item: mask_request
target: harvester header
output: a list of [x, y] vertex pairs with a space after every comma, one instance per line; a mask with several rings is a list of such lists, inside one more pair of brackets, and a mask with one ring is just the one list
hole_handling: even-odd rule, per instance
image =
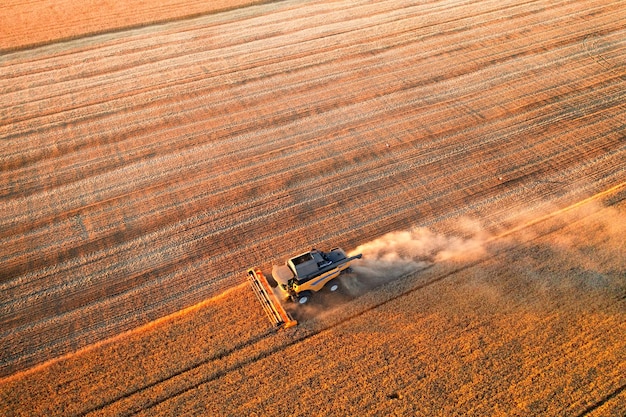
[[258, 268], [252, 268], [248, 270], [248, 277], [251, 283], [254, 292], [271, 322], [277, 327], [288, 328], [297, 325], [297, 321], [293, 319], [289, 313], [284, 308], [274, 293], [262, 271]]

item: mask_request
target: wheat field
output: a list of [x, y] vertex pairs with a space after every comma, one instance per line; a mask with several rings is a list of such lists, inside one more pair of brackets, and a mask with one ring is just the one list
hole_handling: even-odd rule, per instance
[[[0, 7], [3, 25], [0, 70], [0, 410], [5, 415], [505, 415], [620, 415], [626, 411], [626, 270], [624, 217], [626, 189], [626, 3], [622, 1], [390, 1], [162, 2], [158, 3], [100, 2], [84, 10], [65, 3], [10, 1]], [[245, 282], [247, 267], [267, 268], [309, 248], [329, 249], [338, 246], [365, 256], [344, 281], [342, 294], [317, 294], [309, 308], [291, 309], [301, 325], [275, 333]]]

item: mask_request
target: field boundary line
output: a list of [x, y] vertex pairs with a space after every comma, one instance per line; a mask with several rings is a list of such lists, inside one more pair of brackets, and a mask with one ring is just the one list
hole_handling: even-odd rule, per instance
[[79, 33], [67, 36], [61, 36], [45, 40], [10, 44], [0, 48], [0, 54], [14, 53], [46, 46], [99, 36], [120, 33], [131, 30], [143, 29], [143, 28], [199, 18], [233, 11], [250, 7], [259, 6], [284, 1], [282, 0], [251, 0], [253, 1], [242, 3], [237, 5], [220, 7], [213, 9], [162, 19], [127, 24], [118, 26], [104, 27], [100, 29]]
[[622, 182], [606, 190], [600, 192], [582, 200], [560, 209], [541, 216], [501, 233], [486, 240], [486, 243], [490, 243], [518, 232], [529, 227], [531, 227], [544, 221], [582, 206], [594, 201], [602, 198], [614, 193], [620, 189], [626, 187], [626, 182]]

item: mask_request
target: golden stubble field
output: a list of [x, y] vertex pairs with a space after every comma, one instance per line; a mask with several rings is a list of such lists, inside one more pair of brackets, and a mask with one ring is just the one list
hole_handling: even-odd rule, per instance
[[[12, 415], [620, 415], [626, 411], [626, 296], [624, 243], [626, 55], [625, 2], [579, 1], [432, 1], [319, 1], [279, 1], [225, 10], [215, 1], [201, 11], [172, 2], [136, 4], [131, 15], [124, 2], [76, 13], [44, 30], [36, 22], [46, 15], [16, 1], [2, 7], [3, 22], [10, 12], [38, 28], [30, 37], [11, 28], [0, 61], [0, 412]], [[285, 332], [273, 332], [244, 280], [246, 267], [271, 265], [312, 246], [362, 251], [365, 256], [340, 295], [320, 295], [312, 306], [294, 312], [302, 324]]]

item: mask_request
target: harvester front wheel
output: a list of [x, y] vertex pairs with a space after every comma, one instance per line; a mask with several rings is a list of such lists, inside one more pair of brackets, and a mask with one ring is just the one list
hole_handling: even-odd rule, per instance
[[338, 280], [337, 279], [333, 279], [326, 285], [326, 289], [327, 288], [329, 292], [335, 292], [339, 290], [340, 288], [340, 284]]
[[298, 294], [298, 301], [297, 299], [298, 304], [302, 305], [307, 304], [310, 300], [312, 293], [309, 291], [304, 291]]

